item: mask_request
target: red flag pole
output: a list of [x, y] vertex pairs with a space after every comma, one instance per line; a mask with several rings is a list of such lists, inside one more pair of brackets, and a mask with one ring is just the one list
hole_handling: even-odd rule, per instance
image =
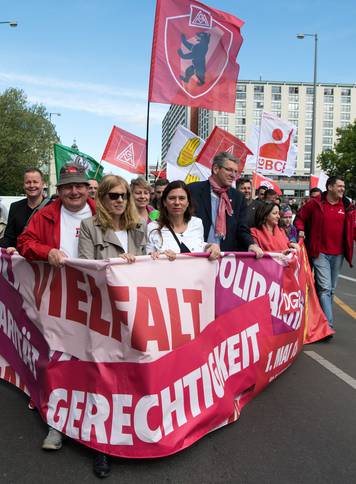
[[148, 157], [149, 139], [149, 125], [150, 107], [150, 102], [148, 99], [147, 108], [147, 114], [146, 133], [146, 178], [147, 182], [149, 178], [149, 168]]

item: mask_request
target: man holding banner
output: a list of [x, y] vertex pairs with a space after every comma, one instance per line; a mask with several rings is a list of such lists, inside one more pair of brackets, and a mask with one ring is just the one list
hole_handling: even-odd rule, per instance
[[[78, 258], [79, 229], [81, 220], [88, 218], [95, 213], [95, 205], [92, 199], [88, 198], [88, 183], [83, 165], [66, 164], [61, 168], [59, 180], [57, 184], [59, 197], [56, 201], [48, 205], [34, 215], [29, 224], [18, 240], [18, 250], [20, 254], [30, 260], [43, 260], [56, 267], [62, 267], [65, 257]], [[53, 428], [49, 428], [49, 432], [43, 443], [42, 448], [48, 450], [59, 450], [62, 445], [62, 434]]]
[[238, 160], [232, 155], [226, 152], [221, 152], [215, 156], [212, 162], [212, 173], [207, 181], [199, 182], [190, 184], [190, 190], [196, 211], [196, 215], [202, 219], [204, 228], [204, 239], [209, 243], [217, 243], [220, 247], [222, 251], [251, 251], [255, 253], [257, 257], [262, 257], [264, 252], [255, 244], [249, 229], [246, 224], [246, 203], [244, 195], [231, 187], [236, 178], [238, 173]]

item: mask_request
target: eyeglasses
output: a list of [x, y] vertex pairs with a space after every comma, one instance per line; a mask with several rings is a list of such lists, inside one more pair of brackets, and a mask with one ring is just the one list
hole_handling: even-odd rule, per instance
[[222, 168], [227, 172], [231, 174], [232, 174], [237, 177], [239, 172], [238, 171], [233, 169], [234, 168], [228, 168], [224, 166], [220, 167]]
[[110, 200], [115, 201], [116, 201], [121, 198], [124, 201], [128, 199], [128, 194], [126, 193], [120, 193], [112, 192], [108, 192], [107, 194]]

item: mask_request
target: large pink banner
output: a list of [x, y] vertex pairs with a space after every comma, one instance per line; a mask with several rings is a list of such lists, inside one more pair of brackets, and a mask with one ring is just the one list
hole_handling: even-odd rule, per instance
[[[63, 269], [54, 269], [45, 263], [28, 263], [19, 256], [10, 257], [2, 254], [0, 261], [0, 377], [12, 382], [30, 394], [44, 420], [70, 437], [88, 446], [116, 456], [131, 457], [158, 457], [168, 455], [183, 449], [214, 429], [237, 419], [243, 406], [273, 380], [293, 362], [303, 345], [307, 296], [305, 272], [301, 256], [281, 257], [266, 257], [258, 261], [248, 254], [228, 254], [220, 260], [212, 262], [205, 257], [179, 256], [173, 263], [165, 259], [154, 261], [148, 257], [138, 257], [134, 264], [128, 265], [116, 259], [100, 262], [69, 259]], [[319, 319], [318, 337], [328, 334], [327, 323]]]

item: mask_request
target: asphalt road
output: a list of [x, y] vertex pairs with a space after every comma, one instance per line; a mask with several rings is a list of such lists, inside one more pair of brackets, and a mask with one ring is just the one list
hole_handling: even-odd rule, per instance
[[[176, 455], [162, 459], [152, 460], [134, 460], [114, 459], [110, 481], [124, 483], [247, 483], [256, 484], [264, 483], [356, 484], [356, 270], [345, 266], [341, 273], [347, 278], [340, 278], [337, 293], [340, 300], [348, 305], [349, 313], [335, 305], [337, 335], [330, 341], [306, 346], [294, 365], [290, 368], [253, 401], [245, 407], [238, 422], [210, 434], [191, 447]], [[47, 429], [38, 414], [27, 409], [27, 397], [10, 385], [0, 381], [0, 483], [63, 484], [99, 482], [92, 473], [92, 452], [68, 439], [60, 451], [46, 453], [39, 448]], [[320, 356], [333, 365], [328, 369], [315, 360]]]

